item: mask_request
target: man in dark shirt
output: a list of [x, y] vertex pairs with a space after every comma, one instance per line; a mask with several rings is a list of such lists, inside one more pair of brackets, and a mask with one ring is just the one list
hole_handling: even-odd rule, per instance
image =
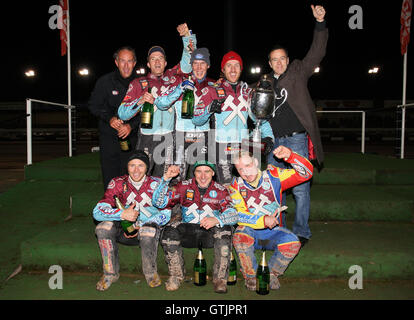
[[[136, 130], [139, 125], [139, 121], [138, 117], [134, 118], [129, 121], [122, 121], [117, 116], [117, 110], [127, 91], [130, 82], [136, 77], [135, 72], [136, 57], [134, 49], [127, 47], [122, 47], [116, 51], [114, 55], [116, 70], [101, 77], [97, 82], [89, 100], [88, 105], [89, 110], [99, 119], [99, 136], [100, 158], [104, 189], [105, 191], [112, 178], [126, 174], [126, 163], [131, 151], [135, 149], [137, 138]], [[130, 152], [125, 152], [121, 151], [119, 138], [126, 138], [128, 136], [130, 140]]]
[[[308, 80], [325, 55], [328, 36], [328, 31], [325, 25], [325, 9], [321, 6], [311, 6], [316, 22], [313, 41], [307, 55], [301, 60], [295, 60], [290, 63], [286, 48], [279, 46], [273, 48], [269, 55], [269, 64], [273, 71], [268, 77], [272, 80], [276, 97], [273, 118], [269, 120], [275, 138], [274, 149], [281, 145], [285, 145], [293, 151], [311, 160], [315, 158], [321, 167], [323, 160], [323, 152], [314, 104], [310, 96], [307, 86]], [[295, 219], [292, 230], [299, 238], [303, 246], [311, 237], [311, 233], [308, 223], [310, 208], [310, 181], [295, 186], [292, 190], [296, 202]], [[270, 153], [267, 162], [283, 169], [286, 163], [277, 159]]]

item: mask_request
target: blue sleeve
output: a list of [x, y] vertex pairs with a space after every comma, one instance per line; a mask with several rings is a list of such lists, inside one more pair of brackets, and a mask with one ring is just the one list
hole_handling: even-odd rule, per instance
[[145, 224], [151, 223], [152, 222], [162, 226], [167, 224], [171, 218], [171, 210], [169, 209], [164, 209], [162, 210], [158, 210], [158, 213], [155, 214], [146, 220]]
[[183, 43], [183, 50], [182, 57], [180, 63], [180, 67], [183, 73], [189, 73], [192, 71], [192, 67], [190, 63], [191, 56], [191, 52], [197, 48], [196, 46], [197, 42], [195, 34], [191, 34], [190, 36], [182, 37]]
[[155, 99], [154, 103], [157, 107], [159, 109], [163, 111], [167, 110], [181, 95], [183, 92], [181, 85], [179, 85], [175, 87], [175, 88], [172, 92], [168, 93], [165, 95], [159, 96]]
[[163, 209], [167, 206], [169, 201], [168, 190], [170, 180], [166, 181], [162, 178], [160, 183], [156, 189], [155, 190], [152, 197], [152, 205], [157, 208], [162, 209]]
[[110, 204], [103, 202], [101, 202], [97, 204], [93, 210], [93, 216], [95, 220], [100, 221], [120, 221], [121, 219], [121, 213], [124, 211], [116, 208], [113, 208]]
[[141, 99], [140, 97], [139, 99], [135, 99], [129, 102], [122, 102], [120, 106], [118, 108], [118, 117], [122, 120], [128, 120], [134, 117], [141, 109], [143, 104], [138, 104]]
[[194, 115], [192, 119], [192, 123], [197, 126], [201, 126], [205, 124], [209, 119], [212, 114], [208, 112], [208, 107], [203, 108], [205, 107], [196, 106], [194, 111]]
[[237, 223], [238, 221], [238, 214], [235, 208], [229, 208], [227, 209], [219, 215], [215, 215], [215, 216], [219, 222], [220, 226], [221, 227], [223, 227], [225, 225], [233, 225]]

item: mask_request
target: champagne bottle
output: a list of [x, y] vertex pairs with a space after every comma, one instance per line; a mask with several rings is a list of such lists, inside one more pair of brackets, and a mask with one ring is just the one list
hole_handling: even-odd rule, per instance
[[120, 143], [120, 148], [122, 152], [129, 152], [131, 149], [131, 145], [129, 137], [128, 136], [124, 138], [122, 138], [118, 137], [119, 145]]
[[231, 253], [229, 268], [229, 273], [227, 283], [227, 285], [235, 285], [237, 281], [237, 266], [236, 261], [234, 257], [232, 250]]
[[200, 241], [199, 246], [198, 253], [194, 263], [194, 284], [198, 286], [202, 286], [206, 285], [206, 272], [207, 274], [206, 262], [203, 256], [202, 247], [202, 245]]
[[262, 257], [261, 261], [257, 269], [256, 276], [256, 292], [261, 295], [264, 295], [269, 294], [269, 289], [270, 277], [269, 268], [267, 264], [265, 254], [265, 250], [263, 250]]
[[[126, 220], [121, 220], [121, 225], [127, 237], [133, 237], [137, 234], [138, 230], [134, 228], [134, 222], [133, 222]], [[122, 204], [120, 200], [117, 196], [114, 196], [114, 198], [117, 208], [121, 210], [125, 210], [125, 208]]]
[[[148, 129], [152, 129], [153, 123], [154, 106], [148, 102], [145, 102], [142, 108], [141, 113], [141, 127], [144, 128]], [[148, 90], [149, 94], [151, 92], [151, 88], [149, 86]]]
[[[195, 101], [194, 94], [193, 90], [187, 89], [184, 92], [183, 96], [182, 103], [181, 117], [184, 119], [191, 119], [193, 118], [194, 108], [194, 103]], [[191, 80], [191, 75], [190, 78]]]

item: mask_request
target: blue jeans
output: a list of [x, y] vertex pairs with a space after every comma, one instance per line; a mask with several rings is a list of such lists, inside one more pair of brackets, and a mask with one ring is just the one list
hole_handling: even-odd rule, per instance
[[[291, 230], [298, 236], [308, 239], [311, 237], [311, 233], [308, 222], [310, 211], [310, 181], [305, 182], [292, 188], [292, 192], [296, 203], [295, 216], [294, 222]], [[308, 140], [306, 132], [289, 137], [283, 138], [275, 138], [273, 150], [280, 145], [286, 146], [298, 154], [307, 158], [308, 158]], [[291, 168], [290, 165], [285, 162], [274, 157], [272, 152], [268, 157], [268, 163], [281, 168]], [[282, 206], [286, 204], [286, 192], [283, 192]], [[282, 221], [285, 227], [287, 221]], [[285, 220], [287, 215], [282, 215]]]

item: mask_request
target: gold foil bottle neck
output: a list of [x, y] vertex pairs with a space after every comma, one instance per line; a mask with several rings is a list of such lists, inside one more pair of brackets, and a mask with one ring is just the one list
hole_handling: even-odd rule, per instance
[[199, 260], [203, 260], [204, 259], [203, 255], [202, 250], [199, 250], [198, 252], [197, 259]]
[[265, 253], [266, 254], [265, 250], [264, 252], [263, 250], [262, 257], [260, 265], [263, 266], [267, 266], [266, 257]]

